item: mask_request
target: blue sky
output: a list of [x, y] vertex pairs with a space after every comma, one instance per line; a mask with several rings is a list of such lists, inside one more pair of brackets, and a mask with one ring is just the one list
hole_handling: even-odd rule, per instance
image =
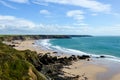
[[96, 35], [109, 35], [116, 36], [120, 35], [120, 4], [119, 6], [120, 0], [0, 0], [0, 34], [76, 34], [81, 35], [85, 34]]

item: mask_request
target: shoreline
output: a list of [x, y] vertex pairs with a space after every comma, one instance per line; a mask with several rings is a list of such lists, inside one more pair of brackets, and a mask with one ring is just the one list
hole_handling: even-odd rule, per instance
[[[98, 54], [87, 53], [79, 50], [72, 49], [66, 48], [59, 46], [52, 46], [54, 45], [51, 46], [51, 42], [50, 44], [49, 41], [51, 39], [40, 39], [45, 41], [42, 41], [42, 44], [38, 45], [40, 48], [40, 49], [47, 51], [51, 50], [51, 48], [49, 49], [50, 48], [48, 47], [52, 47], [52, 52], [53, 51], [60, 53], [65, 53], [65, 55], [89, 55], [91, 58], [103, 58], [114, 61], [120, 62], [120, 58], [115, 56], [103, 54], [98, 55]], [[41, 48], [42, 45], [43, 48]], [[39, 41], [38, 42], [39, 44]], [[44, 44], [46, 45], [43, 45]], [[76, 54], [74, 54], [74, 53], [75, 53]]]
[[[88, 78], [82, 80], [101, 80], [101, 79], [98, 78], [100, 78], [99, 75], [101, 76], [101, 74], [106, 74], [104, 73], [109, 72], [109, 67], [110, 69], [111, 65], [115, 65], [113, 64], [112, 64], [109, 66], [104, 65], [106, 64], [99, 63], [102, 61], [92, 60], [88, 61], [85, 60], [81, 61], [77, 61], [72, 63], [72, 65], [68, 66], [66, 66], [61, 70], [65, 72], [64, 75], [67, 76], [73, 76], [69, 74], [66, 73], [72, 73], [74, 75], [85, 75], [79, 78], [82, 78], [78, 80], [81, 80], [85, 76]], [[35, 51], [39, 54], [43, 53], [41, 54], [51, 53], [52, 56], [56, 56], [57, 55], [52, 53], [54, 53], [54, 51], [44, 50], [41, 48], [43, 46], [39, 46], [35, 45], [35, 40], [29, 40], [21, 41], [19, 40], [14, 43], [11, 43], [15, 45], [15, 46], [14, 48], [18, 50], [24, 50], [28, 49], [32, 51]], [[119, 80], [120, 74], [118, 71], [117, 75], [115, 72], [113, 76], [112, 74], [113, 78], [112, 76], [110, 80]], [[67, 56], [63, 54], [64, 55], [60, 55], [62, 56], [60, 57]], [[102, 78], [102, 79], [103, 80], [106, 80], [106, 78]], [[94, 63], [95, 61], [96, 63], [96, 64]], [[103, 75], [102, 77], [104, 77]]]

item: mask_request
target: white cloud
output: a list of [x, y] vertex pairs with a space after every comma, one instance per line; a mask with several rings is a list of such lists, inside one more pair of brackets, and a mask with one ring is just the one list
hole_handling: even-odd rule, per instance
[[30, 1], [28, 0], [10, 0], [8, 1], [19, 3], [28, 3]]
[[90, 14], [93, 16], [97, 16], [99, 14], [95, 13]]
[[77, 34], [84, 35], [82, 34], [95, 35], [120, 35], [120, 24], [118, 24], [114, 26], [110, 26], [108, 27], [109, 26], [97, 27], [92, 27], [86, 24], [82, 23], [78, 24], [82, 26], [67, 26], [66, 24], [66, 26], [55, 24], [36, 24], [28, 20], [22, 19], [23, 18], [18, 18], [14, 16], [12, 16], [0, 15], [0, 34], [8, 34], [10, 33], [17, 34], [15, 33], [20, 34], [28, 33], [33, 34]]
[[[98, 12], [109, 13], [111, 12], [111, 5], [110, 4], [106, 4], [98, 1], [96, 0], [7, 0], [9, 1], [19, 3], [30, 3], [31, 1], [31, 3], [43, 5], [48, 6], [48, 3], [54, 3], [68, 5], [77, 6], [85, 8], [90, 10], [94, 12]], [[7, 3], [1, 0], [0, 0], [0, 4], [1, 3], [6, 6], [11, 8], [15, 8], [13, 7]]]
[[84, 14], [83, 16], [84, 12], [80, 10], [72, 10], [70, 11], [69, 11], [65, 14], [69, 17], [71, 17], [76, 20], [80, 21], [84, 19]]
[[99, 27], [93, 27], [87, 26], [85, 27], [80, 27], [78, 30], [80, 31], [77, 33], [81, 34], [79, 33], [83, 34], [87, 34], [90, 35], [88, 34], [93, 35], [99, 36], [97, 35], [102, 36], [115, 36], [119, 35], [120, 37], [120, 25], [119, 27], [117, 26], [111, 26], [107, 27], [109, 26]]
[[5, 2], [1, 0], [0, 0], [0, 4], [1, 4], [12, 9], [16, 9], [16, 8]]
[[48, 6], [48, 3], [46, 3], [34, 0], [33, 2], [32, 0], [32, 3], [45, 6]]
[[88, 24], [84, 23], [75, 23], [72, 25], [77, 26], [88, 26]]
[[109, 4], [105, 4], [95, 0], [37, 0], [37, 1], [49, 3], [55, 3], [68, 5], [79, 6], [85, 8], [86, 8], [95, 12], [110, 12], [111, 10], [111, 5]]
[[[111, 26], [107, 27], [109, 26], [99, 27], [93, 27], [86, 25], [88, 26], [84, 26], [87, 24], [84, 25], [84, 24], [80, 26], [69, 26], [65, 25], [67, 26], [59, 25], [55, 24], [51, 25], [39, 24], [41, 25], [38, 25], [36, 30], [38, 30], [36, 31], [37, 33], [40, 32], [40, 34], [66, 34], [70, 35], [70, 34], [85, 35], [97, 35], [95, 36], [99, 35], [102, 36], [107, 35], [105, 36], [114, 35], [112, 36], [120, 35], [120, 26], [119, 25], [113, 26]], [[39, 29], [41, 31], [38, 31]]]
[[50, 15], [51, 14], [48, 10], [42, 9], [44, 10], [40, 10], [40, 14]]
[[24, 30], [24, 29], [28, 30], [26, 29], [30, 30], [28, 29], [33, 29], [36, 25], [32, 22], [28, 20], [23, 19], [14, 17], [15, 16], [8, 16], [0, 15], [0, 29], [19, 29]]

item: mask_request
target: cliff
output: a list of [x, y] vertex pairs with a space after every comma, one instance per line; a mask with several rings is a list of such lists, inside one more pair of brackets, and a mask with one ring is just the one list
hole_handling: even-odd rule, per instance
[[28, 40], [33, 39], [31, 40], [44, 39], [51, 39], [55, 38], [59, 39], [63, 38], [61, 39], [66, 38], [72, 38], [70, 36], [66, 35], [2, 35], [4, 36], [0, 36], [0, 40], [2, 41], [6, 41], [17, 40]]

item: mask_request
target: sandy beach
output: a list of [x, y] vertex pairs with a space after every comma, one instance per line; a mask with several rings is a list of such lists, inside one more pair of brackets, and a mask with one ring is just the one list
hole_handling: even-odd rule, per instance
[[120, 74], [118, 74], [114, 76], [113, 77], [111, 80], [119, 80], [120, 78]]
[[74, 62], [73, 65], [68, 66], [67, 68], [63, 68], [63, 71], [66, 73], [64, 74], [68, 76], [77, 75], [81, 75], [79, 80], [83, 80], [81, 79], [86, 80], [97, 80], [96, 77], [97, 73], [102, 73], [107, 71], [107, 68], [101, 66], [90, 64], [89, 64], [85, 61], [76, 61], [78, 62]]
[[[112, 75], [112, 77], [113, 78], [109, 79], [102, 77], [99, 79], [97, 77], [98, 75], [108, 72], [109, 70], [107, 66], [99, 64], [100, 63], [96, 64], [95, 65], [94, 60], [86, 61], [88, 60], [80, 60], [82, 61], [77, 61], [72, 63], [72, 65], [68, 66], [63, 66], [65, 67], [61, 70], [63, 71], [65, 76], [74, 76], [78, 75], [79, 76], [79, 80], [119, 80], [120, 78], [120, 73]], [[35, 40], [26, 40], [24, 41], [15, 41], [15, 43], [12, 42], [12, 44], [16, 45], [15, 46], [14, 48], [18, 50], [24, 50], [28, 49], [34, 51], [35, 51], [39, 54], [40, 54], [43, 53], [41, 54], [49, 53], [47, 52], [53, 53], [53, 51], [45, 50], [42, 49], [42, 46], [39, 46], [39, 48], [36, 44], [35, 46]], [[99, 60], [98, 62], [100, 62]]]
[[41, 53], [45, 54], [46, 53], [51, 52], [49, 53], [53, 52], [49, 50], [43, 50], [41, 46], [39, 46], [35, 45], [35, 40], [27, 40], [23, 41], [15, 41], [19, 44], [16, 44], [16, 46], [14, 48], [18, 50], [24, 50], [28, 49], [32, 51], [36, 51], [38, 54]]

